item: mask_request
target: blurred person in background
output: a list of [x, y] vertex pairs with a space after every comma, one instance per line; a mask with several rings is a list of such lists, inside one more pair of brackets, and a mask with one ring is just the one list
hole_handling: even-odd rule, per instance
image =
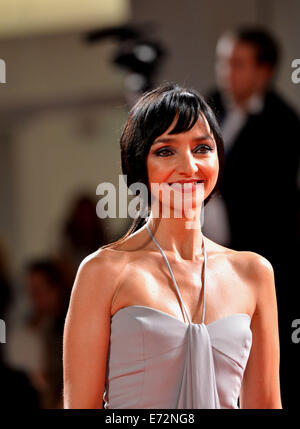
[[80, 262], [89, 254], [108, 242], [101, 221], [96, 212], [96, 207], [97, 201], [92, 197], [86, 194], [81, 194], [76, 197], [66, 219], [63, 229], [61, 242], [59, 246], [58, 255], [65, 273], [67, 283], [72, 285]]
[[11, 365], [26, 372], [39, 394], [40, 408], [61, 408], [62, 374], [62, 337], [64, 321], [68, 299], [68, 289], [65, 284], [63, 275], [59, 265], [50, 259], [30, 261], [26, 267], [24, 281], [30, 304], [30, 312], [26, 319], [12, 329], [7, 347], [8, 359]]
[[[255, 28], [246, 28], [222, 36], [217, 45], [216, 72], [218, 89], [208, 96], [208, 102], [217, 114], [223, 134], [225, 147], [225, 165], [223, 179], [220, 189], [221, 196], [213, 201], [206, 213], [205, 232], [216, 240], [237, 250], [245, 249], [262, 254], [272, 263], [275, 273], [279, 311], [279, 320], [281, 344], [281, 360], [283, 405], [296, 405], [292, 384], [295, 380], [293, 374], [289, 372], [292, 360], [296, 358], [296, 351], [291, 341], [291, 321], [300, 316], [296, 308], [299, 304], [299, 226], [299, 190], [297, 186], [297, 173], [299, 166], [300, 121], [293, 110], [273, 88], [273, 84], [279, 60], [279, 48], [273, 37], [264, 30]], [[218, 219], [218, 223], [214, 224], [212, 219]], [[219, 222], [222, 214], [223, 221]]]
[[1, 409], [15, 409], [15, 407], [23, 409], [38, 409], [40, 406], [37, 390], [33, 386], [25, 372], [12, 367], [5, 359], [5, 350], [7, 346], [7, 338], [10, 339], [9, 332], [9, 326], [7, 322], [8, 311], [12, 302], [13, 295], [12, 290], [12, 282], [8, 273], [5, 255], [0, 243], [0, 319], [4, 321], [5, 325], [5, 330], [4, 334], [5, 338], [5, 342], [2, 342], [2, 331], [1, 333], [0, 356], [0, 369], [1, 391]]

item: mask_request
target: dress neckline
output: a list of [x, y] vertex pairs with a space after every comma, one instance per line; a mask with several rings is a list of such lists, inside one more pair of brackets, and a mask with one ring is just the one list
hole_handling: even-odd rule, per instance
[[[176, 322], [179, 322], [179, 324], [187, 326], [194, 325], [199, 326], [204, 324], [204, 322], [200, 323], [196, 323], [192, 322], [188, 324], [171, 314], [166, 312], [149, 306], [141, 305], [127, 305], [129, 306], [122, 307], [115, 312], [111, 317], [112, 320], [123, 313], [124, 311], [128, 311], [136, 309], [141, 309], [156, 313], [165, 317], [170, 318]], [[208, 327], [219, 324], [220, 322], [224, 322], [233, 318], [238, 317], [244, 317], [248, 319], [249, 323], [251, 323], [251, 316], [247, 313], [234, 313], [227, 315], [213, 321], [204, 325]]]

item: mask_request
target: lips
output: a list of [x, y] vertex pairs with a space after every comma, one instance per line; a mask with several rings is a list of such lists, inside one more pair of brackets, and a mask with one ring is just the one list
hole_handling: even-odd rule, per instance
[[192, 184], [190, 185], [194, 184], [195, 185], [199, 183], [203, 183], [205, 181], [203, 180], [196, 180], [192, 181], [187, 181], [171, 182], [167, 184], [171, 186], [174, 185], [179, 185], [184, 186], [186, 184]]
[[199, 181], [175, 182], [171, 182], [167, 184], [173, 189], [173, 190], [186, 193], [193, 192], [198, 188], [199, 184], [203, 183], [205, 181], [201, 180], [197, 180]]

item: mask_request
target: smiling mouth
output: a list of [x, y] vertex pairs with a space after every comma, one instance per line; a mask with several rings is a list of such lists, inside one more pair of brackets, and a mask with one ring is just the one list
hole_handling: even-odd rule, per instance
[[186, 184], [196, 185], [197, 184], [202, 183], [205, 181], [203, 180], [197, 180], [199, 181], [183, 182], [174, 182], [168, 183], [169, 186], [174, 185], [180, 185], [182, 186]]

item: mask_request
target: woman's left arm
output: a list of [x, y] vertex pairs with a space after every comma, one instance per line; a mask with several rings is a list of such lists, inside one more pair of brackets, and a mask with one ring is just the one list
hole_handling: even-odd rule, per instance
[[252, 339], [252, 347], [244, 375], [240, 397], [240, 407], [250, 409], [282, 409], [280, 389], [279, 370], [280, 353], [279, 348], [278, 319], [277, 305], [273, 267], [267, 259], [253, 252], [250, 252], [249, 263], [248, 267], [251, 274], [251, 281], [256, 300], [256, 307], [251, 321]]

